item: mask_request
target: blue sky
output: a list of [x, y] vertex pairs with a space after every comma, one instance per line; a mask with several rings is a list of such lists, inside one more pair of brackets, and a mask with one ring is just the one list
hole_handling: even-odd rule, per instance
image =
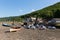
[[23, 15], [27, 13], [28, 13], [41, 9], [50, 5], [52, 5], [58, 2], [60, 2], [60, 0], [0, 0], [0, 17], [4, 17], [15, 16]]

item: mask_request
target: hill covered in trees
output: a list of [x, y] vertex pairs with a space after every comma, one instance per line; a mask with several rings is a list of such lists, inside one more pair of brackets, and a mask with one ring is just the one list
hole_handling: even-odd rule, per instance
[[55, 4], [47, 7], [40, 10], [35, 11], [24, 15], [11, 17], [0, 18], [0, 21], [13, 21], [13, 20], [17, 21], [21, 21], [25, 18], [23, 17], [29, 16], [42, 18], [60, 18], [60, 2], [59, 2]]

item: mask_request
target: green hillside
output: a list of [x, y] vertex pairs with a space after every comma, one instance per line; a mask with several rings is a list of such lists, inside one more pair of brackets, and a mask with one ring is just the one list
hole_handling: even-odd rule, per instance
[[44, 18], [49, 17], [60, 18], [60, 2], [59, 2], [55, 4], [47, 7], [40, 10], [38, 10], [34, 12], [21, 16], [23, 18], [26, 16], [31, 16], [36, 17], [36, 16]]
[[35, 17], [48, 18], [60, 18], [60, 2], [57, 3], [47, 7], [40, 10], [35, 11], [24, 15], [19, 16], [11, 17], [0, 18], [0, 21], [4, 21], [11, 20], [9, 21], [15, 20], [16, 21], [20, 21], [24, 19], [24, 17], [29, 16]]

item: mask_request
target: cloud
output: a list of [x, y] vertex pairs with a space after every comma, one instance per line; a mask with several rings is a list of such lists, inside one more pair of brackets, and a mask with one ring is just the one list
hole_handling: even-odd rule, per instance
[[23, 9], [19, 9], [19, 14], [21, 15], [29, 13], [36, 11], [35, 9], [27, 10]]
[[36, 10], [34, 9], [31, 10], [32, 12]]
[[29, 11], [26, 13], [30, 13], [35, 11], [37, 10], [33, 9]]

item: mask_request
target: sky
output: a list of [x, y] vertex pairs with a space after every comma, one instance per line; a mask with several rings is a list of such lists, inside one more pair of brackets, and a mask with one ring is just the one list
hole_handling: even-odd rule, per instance
[[0, 17], [4, 17], [15, 16], [23, 15], [29, 13], [43, 8], [54, 4], [58, 2], [60, 2], [60, 0], [0, 0]]

